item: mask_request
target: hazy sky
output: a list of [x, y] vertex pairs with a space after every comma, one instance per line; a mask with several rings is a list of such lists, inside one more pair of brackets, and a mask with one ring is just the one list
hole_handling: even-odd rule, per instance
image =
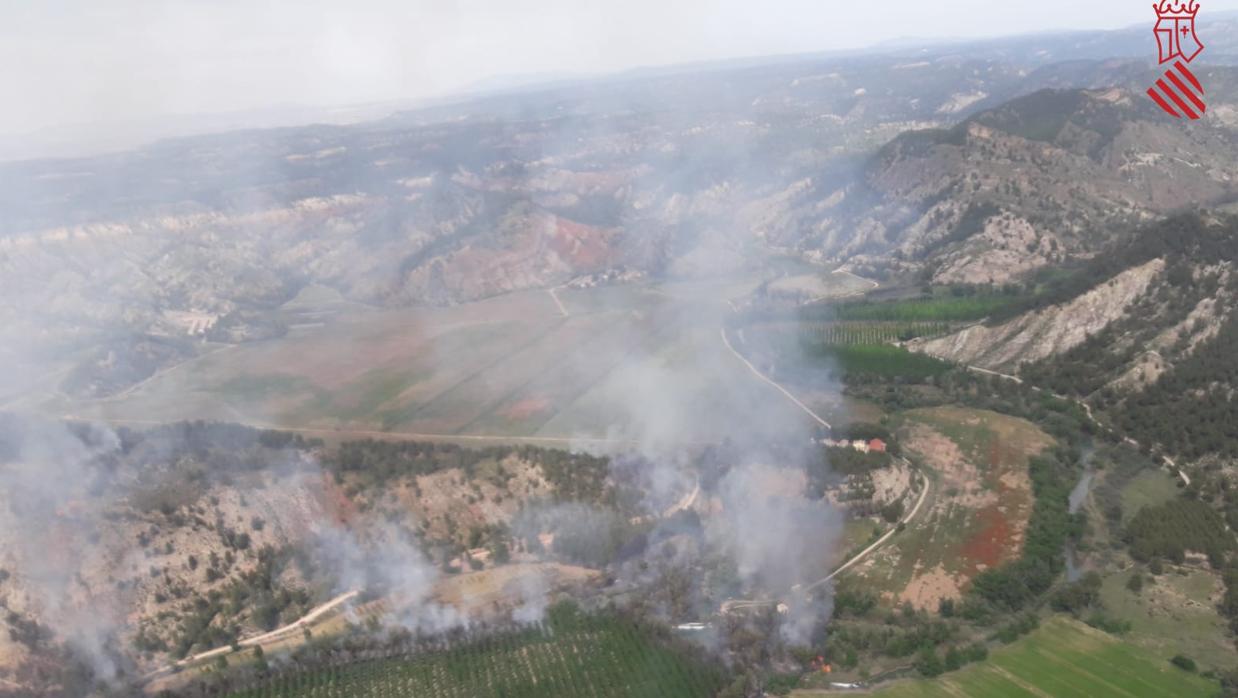
[[[897, 37], [998, 35], [1052, 29], [1115, 28], [1152, 20], [1151, 0], [1044, 0], [993, 2], [989, 0], [615, 0], [175, 0], [0, 0], [0, 134], [22, 133], [57, 125], [130, 120], [172, 114], [213, 113], [282, 105], [321, 105], [421, 97], [455, 90], [490, 76], [517, 73], [590, 73], [703, 59], [858, 47]], [[1204, 0], [1204, 12], [1238, 7], [1238, 0]]]

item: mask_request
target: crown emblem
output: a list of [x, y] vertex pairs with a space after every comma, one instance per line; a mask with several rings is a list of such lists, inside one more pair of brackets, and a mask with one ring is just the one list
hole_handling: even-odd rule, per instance
[[1177, 118], [1200, 119], [1204, 114], [1207, 108], [1203, 100], [1204, 89], [1198, 78], [1186, 67], [1204, 48], [1195, 33], [1195, 17], [1200, 7], [1196, 0], [1188, 0], [1184, 3], [1173, 0], [1161, 0], [1152, 6], [1157, 15], [1157, 21], [1153, 29], [1158, 46], [1159, 64], [1173, 61], [1173, 65], [1146, 91], [1150, 98], [1166, 113]]
[[1173, 2], [1170, 0], [1161, 0], [1160, 4], [1154, 4], [1153, 7], [1157, 15], [1158, 19], [1194, 19], [1200, 7], [1198, 3], [1194, 0], [1189, 0], [1185, 3]]

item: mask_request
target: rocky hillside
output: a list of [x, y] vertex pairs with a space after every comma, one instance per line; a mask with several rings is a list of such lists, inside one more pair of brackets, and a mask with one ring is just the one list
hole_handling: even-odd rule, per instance
[[[1143, 75], [1121, 86], [1097, 90], [1043, 90], [976, 114], [950, 129], [910, 132], [891, 141], [869, 165], [861, 182], [840, 193], [838, 210], [821, 228], [821, 245], [840, 254], [891, 255], [896, 266], [921, 270], [925, 277], [939, 283], [1003, 283], [1023, 279], [1037, 269], [1071, 260], [1086, 259], [1129, 235], [1134, 228], [1184, 206], [1220, 204], [1238, 198], [1238, 183], [1233, 181], [1232, 164], [1238, 156], [1238, 140], [1229, 117], [1234, 105], [1215, 98], [1207, 119], [1189, 124], [1166, 117], [1142, 93]], [[1207, 73], [1216, 93], [1235, 81], [1234, 71], [1218, 68]]]
[[972, 326], [945, 337], [909, 342], [910, 347], [945, 359], [1010, 373], [1057, 393], [1085, 400], [1126, 432], [1158, 445], [1171, 453], [1194, 458], [1217, 453], [1238, 457], [1238, 436], [1233, 427], [1238, 410], [1238, 356], [1232, 349], [1238, 326], [1238, 218], [1222, 214], [1179, 215], [1143, 228], [1128, 240], [1041, 287], [1025, 304], [1027, 309], [1011, 318]]
[[[0, 373], [0, 399], [23, 392], [26, 380], [48, 374], [66, 376], [57, 389], [73, 397], [106, 397], [207, 348], [204, 343], [267, 339], [287, 331], [277, 309], [309, 284], [331, 288], [349, 302], [372, 306], [461, 302], [517, 290], [558, 285], [585, 275], [683, 277], [728, 273], [769, 256], [790, 253], [818, 261], [933, 238], [968, 211], [996, 246], [1043, 239], [1038, 257], [1002, 263], [1028, 269], [1054, 254], [1052, 241], [1025, 212], [994, 219], [969, 208], [974, 191], [939, 206], [925, 235], [902, 234], [888, 217], [899, 212], [883, 203], [872, 221], [848, 214], [867, 205], [854, 181], [868, 155], [905, 130], [948, 128], [973, 112], [1042, 86], [1113, 84], [1135, 69], [1132, 63], [1086, 61], [1050, 66], [1033, 51], [1011, 57], [991, 46], [963, 54], [949, 47], [862, 57], [807, 57], [749, 65], [667, 72], [607, 82], [483, 98], [350, 126], [312, 126], [180, 139], [108, 156], [0, 164], [0, 337], [18, 371]], [[932, 149], [942, 181], [920, 185], [910, 181], [920, 167], [900, 138], [866, 184], [920, 206], [959, 178], [948, 172], [986, 153], [948, 154], [949, 146]], [[974, 270], [961, 260], [946, 278], [975, 278]], [[1225, 152], [1207, 139], [1199, 147]]]
[[340, 593], [359, 589], [378, 596], [396, 589], [414, 605], [407, 622], [415, 628], [422, 610], [449, 618], [454, 611], [428, 603], [441, 572], [456, 573], [525, 557], [525, 539], [515, 536], [514, 518], [531, 502], [550, 500], [592, 505], [609, 496], [606, 459], [531, 448], [473, 451], [450, 445], [352, 441], [334, 449], [295, 436], [229, 425], [181, 424], [140, 432], [0, 415], [0, 693], [13, 688], [30, 689], [29, 695], [85, 695], [94, 678], [135, 678], [185, 657], [289, 624]]
[[945, 337], [913, 340], [907, 344], [912, 349], [957, 362], [997, 371], [1016, 371], [1022, 363], [1037, 361], [1069, 351], [1124, 317], [1132, 310], [1132, 306], [1145, 294], [1155, 278], [1164, 271], [1164, 260], [1157, 259], [1127, 270], [1070, 301], [1027, 313], [997, 325], [977, 324]]
[[1227, 201], [1234, 193], [1229, 171], [1236, 154], [1233, 69], [1200, 68], [1213, 95], [1207, 120], [1185, 125], [1162, 116], [1140, 93], [1148, 68], [1130, 60], [1078, 60], [1084, 49], [1075, 36], [1065, 43], [1038, 39], [1012, 51], [996, 45], [943, 46], [870, 56], [809, 57], [648, 75], [481, 98], [350, 126], [311, 126], [186, 138], [104, 157], [0, 163], [0, 352], [12, 371], [0, 371], [0, 404], [31, 391], [32, 382], [74, 398], [106, 398], [216, 345], [280, 337], [290, 323], [278, 310], [307, 286], [326, 287], [360, 307], [454, 303], [594, 278], [680, 278], [731, 273], [775, 255], [793, 255], [822, 264], [852, 263], [860, 271], [921, 273], [938, 282], [1003, 283], [1069, 259], [1086, 258], [1137, 225], [1185, 203]]

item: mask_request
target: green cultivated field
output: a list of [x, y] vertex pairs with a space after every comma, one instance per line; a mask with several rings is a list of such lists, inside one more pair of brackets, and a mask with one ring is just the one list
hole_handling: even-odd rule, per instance
[[618, 618], [579, 618], [553, 623], [554, 629], [543, 627], [481, 640], [447, 650], [407, 657], [373, 660], [279, 677], [263, 685], [231, 694], [232, 698], [380, 698], [395, 697], [438, 698], [533, 697], [594, 698], [627, 697], [705, 698], [716, 694], [726, 680], [724, 672], [655, 637], [651, 631]]
[[809, 354], [833, 363], [837, 373], [847, 376], [857, 377], [866, 375], [886, 377], [900, 377], [908, 379], [919, 380], [944, 373], [952, 368], [950, 364], [925, 354], [914, 353], [897, 346], [880, 344], [864, 344], [841, 346], [816, 345], [808, 347]]
[[1218, 574], [1209, 570], [1186, 567], [1171, 567], [1165, 574], [1153, 577], [1142, 572], [1145, 581], [1140, 592], [1132, 592], [1126, 585], [1134, 571], [1115, 573], [1105, 578], [1101, 592], [1102, 603], [1107, 613], [1117, 619], [1130, 622], [1133, 628], [1122, 638], [1160, 656], [1169, 657], [1180, 653], [1198, 662], [1201, 671], [1209, 669], [1229, 671], [1234, 665], [1234, 647], [1228, 633], [1226, 620], [1217, 612], [1215, 599], [1223, 592], [1223, 585]]
[[920, 337], [932, 337], [946, 334], [951, 330], [952, 324], [943, 322], [904, 322], [859, 321], [855, 322], [844, 322], [803, 324], [802, 334], [807, 341], [823, 343], [829, 345], [853, 345], [890, 343]]
[[1022, 640], [993, 652], [988, 660], [932, 680], [917, 680], [897, 684], [874, 694], [883, 698], [1042, 698], [1046, 696], [1090, 698], [1181, 698], [1218, 695], [1218, 684], [1173, 667], [1166, 657], [1160, 657], [1075, 621], [1060, 617], [1051, 620]]
[[878, 302], [863, 301], [804, 310], [805, 319], [813, 319], [818, 315], [823, 315], [827, 318], [843, 321], [870, 321], [915, 322], [939, 321], [952, 322], [970, 321], [982, 319], [1012, 304], [1017, 299], [1011, 296], [991, 295], [964, 297], [948, 297]]

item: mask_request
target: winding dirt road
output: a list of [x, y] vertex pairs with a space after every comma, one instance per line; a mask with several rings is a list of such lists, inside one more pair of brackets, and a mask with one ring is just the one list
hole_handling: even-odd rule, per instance
[[[1116, 434], [1115, 430], [1096, 419], [1089, 404], [1085, 401], [1056, 393], [1037, 386], [1030, 386], [1033, 391], [1046, 393], [1058, 399], [1072, 402], [1080, 407], [1085, 413], [1090, 421], [1098, 428], [1110, 434]], [[1016, 376], [972, 365], [966, 365], [967, 370], [1008, 380], [1020, 385], [1025, 384], [1024, 380]], [[1190, 486], [1191, 481], [1188, 475], [1176, 466], [1175, 461], [1168, 456], [1161, 454], [1157, 454], [1171, 471], [1176, 471], [1179, 478], [1184, 486]], [[1124, 437], [1125, 441], [1137, 449], [1142, 449], [1142, 445], [1134, 439], [1129, 437]], [[1153, 351], [1147, 351], [1150, 353], [1160, 355]]]
[[[355, 598], [360, 594], [359, 589], [343, 593], [311, 610], [305, 615], [293, 622], [271, 631], [241, 640], [237, 644], [242, 648], [255, 646], [281, 639], [309, 626], [320, 617]], [[171, 672], [198, 662], [229, 654], [234, 651], [231, 646], [222, 646], [189, 656], [172, 664], [148, 673], [143, 678], [150, 679]]]
[[[869, 291], [879, 288], [880, 284], [876, 281], [862, 277], [854, 273], [847, 269], [847, 265], [843, 265], [832, 271], [833, 274], [843, 274], [863, 282], [870, 284]], [[861, 290], [842, 296], [842, 298], [846, 298], [864, 294], [868, 292], [864, 290]]]
[[[919, 512], [926, 498], [930, 488], [930, 480], [922, 474], [921, 479], [922, 486], [919, 497], [910, 511], [900, 520], [899, 524], [893, 527], [870, 545], [843, 563], [827, 576], [804, 587], [802, 591], [806, 593], [828, 582], [836, 576], [859, 562], [890, 539], [903, 526], [909, 524]], [[781, 385], [758, 370], [749, 360], [736, 350], [729, 340], [724, 326], [720, 331], [722, 341], [728, 350], [750, 370], [757, 377], [775, 388], [798, 407], [820, 424], [828, 429], [831, 425]], [[727, 301], [733, 310], [734, 305]]]
[[826, 583], [842, 572], [856, 564], [883, 544], [899, 530], [899, 526], [907, 526], [917, 514], [927, 497], [930, 487], [930, 482], [926, 476], [921, 476], [922, 487], [919, 497], [910, 512], [900, 520], [899, 525], [894, 526], [877, 540], [851, 558], [846, 561], [824, 578], [804, 588], [806, 593], [817, 587]]
[[571, 317], [569, 312], [557, 294], [557, 290], [562, 287], [551, 287], [546, 290], [556, 305], [560, 313], [564, 317]]

